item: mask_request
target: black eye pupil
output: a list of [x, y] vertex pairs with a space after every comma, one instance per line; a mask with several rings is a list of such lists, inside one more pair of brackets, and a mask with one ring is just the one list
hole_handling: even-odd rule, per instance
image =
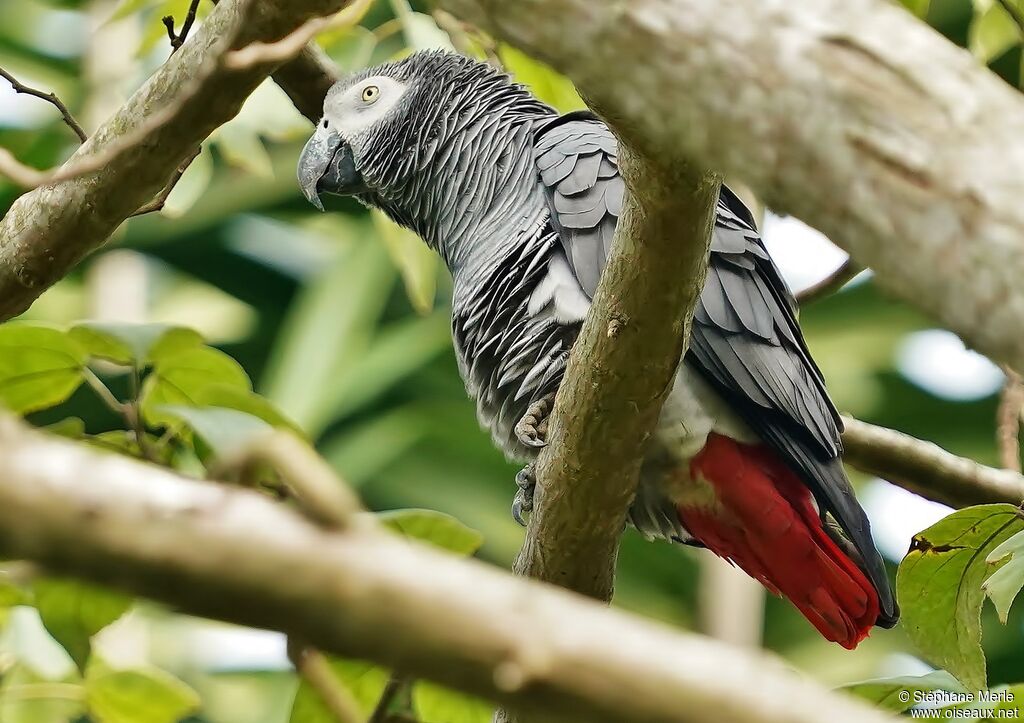
[[325, 118], [323, 121], [323, 127], [326, 128], [328, 127], [328, 122]]

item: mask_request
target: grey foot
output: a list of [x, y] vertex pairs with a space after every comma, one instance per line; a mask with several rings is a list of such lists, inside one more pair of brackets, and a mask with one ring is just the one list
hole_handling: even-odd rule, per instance
[[536, 485], [536, 481], [533, 463], [529, 463], [516, 474], [516, 483], [518, 487], [512, 506], [512, 517], [522, 526], [527, 526], [522, 514], [532, 512], [533, 506], [533, 496]]
[[514, 430], [518, 440], [527, 447], [540, 448], [546, 445], [546, 437], [548, 429], [548, 419], [553, 407], [554, 395], [549, 394], [531, 403], [524, 415], [516, 425]]

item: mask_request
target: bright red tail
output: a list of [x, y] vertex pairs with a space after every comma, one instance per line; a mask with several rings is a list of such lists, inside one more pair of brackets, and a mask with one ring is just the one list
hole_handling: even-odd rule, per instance
[[683, 494], [678, 508], [681, 521], [695, 538], [721, 557], [732, 561], [769, 589], [788, 598], [827, 639], [852, 650], [867, 634], [879, 615], [878, 595], [864, 573], [825, 533], [809, 491], [769, 448], [740, 443], [712, 432], [700, 453], [691, 461], [690, 470], [695, 494]]

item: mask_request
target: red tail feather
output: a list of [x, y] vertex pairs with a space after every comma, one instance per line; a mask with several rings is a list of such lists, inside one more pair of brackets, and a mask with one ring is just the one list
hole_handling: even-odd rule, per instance
[[826, 535], [808, 489], [767, 447], [742, 444], [712, 432], [700, 453], [690, 463], [693, 492], [681, 495], [678, 508], [681, 521], [693, 536], [718, 555], [731, 560], [769, 589], [788, 598], [827, 639], [852, 650], [866, 636], [879, 615], [878, 595], [860, 568]]

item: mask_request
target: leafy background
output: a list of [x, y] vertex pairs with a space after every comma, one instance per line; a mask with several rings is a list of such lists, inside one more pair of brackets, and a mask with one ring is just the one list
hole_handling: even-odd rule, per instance
[[[500, 457], [476, 422], [457, 373], [448, 330], [449, 279], [437, 260], [413, 238], [346, 199], [319, 215], [301, 198], [293, 174], [298, 151], [311, 129], [274, 85], [268, 83], [205, 145], [161, 212], [126, 222], [109, 245], [42, 297], [23, 318], [52, 325], [48, 339], [32, 343], [66, 345], [70, 324], [93, 322], [150, 322], [196, 329], [222, 356], [203, 350], [200, 377], [214, 365], [222, 381], [248, 395], [248, 382], [277, 409], [269, 424], [295, 424], [374, 510], [428, 508], [460, 520], [428, 516], [408, 524], [507, 569], [524, 535], [508, 514], [516, 468]], [[9, 566], [0, 580], [0, 722], [300, 723], [325, 720], [310, 692], [292, 674], [281, 637], [178, 616], [147, 603], [60, 579], [38, 581], [28, 587], [18, 583], [18, 567]], [[953, 452], [995, 465], [994, 419], [1001, 373], [916, 312], [879, 294], [868, 275], [803, 312], [802, 323], [840, 408], [856, 416], [939, 443]], [[26, 83], [57, 92], [91, 131], [162, 62], [170, 51], [160, 17], [173, 14], [180, 24], [189, 0], [5, 0], [0, 4], [0, 65]], [[793, 609], [773, 597], [766, 601], [763, 645], [833, 686], [891, 675], [926, 674], [932, 664], [957, 664], [920, 645], [932, 632], [910, 626], [875, 633], [853, 654], [823, 642]], [[648, 542], [626, 533], [615, 605], [689, 629], [697, 628], [701, 569], [697, 552]], [[905, 0], [904, 5], [1015, 86], [1022, 84], [1022, 37], [1005, 4], [994, 0]], [[414, 48], [448, 44], [426, 6], [404, 0], [368, 2], [358, 26], [328, 31], [318, 40], [345, 70], [395, 57]], [[69, 370], [79, 369], [93, 350], [80, 334], [28, 398], [49, 400], [19, 407], [35, 423], [116, 446], [125, 440], [125, 421]], [[25, 162], [44, 168], [60, 163], [76, 140], [49, 105], [17, 95], [0, 81], [0, 144]], [[878, 481], [855, 476], [884, 550], [894, 564], [906, 553], [912, 537], [947, 513]], [[766, 218], [765, 238], [796, 288], [822, 277], [844, 256], [811, 230], [792, 219]], [[1024, 681], [1021, 613], [1011, 608], [1004, 628], [990, 605], [976, 626], [984, 635], [990, 686]], [[190, 409], [203, 401], [166, 392], [144, 412], [175, 427], [192, 446], [191, 463], [201, 469], [204, 453], [218, 444]], [[581, 105], [570, 82], [510, 48], [500, 48], [501, 60], [521, 81], [562, 111]], [[416, 711], [428, 722], [488, 720], [487, 706], [467, 703], [445, 707], [445, 692], [419, 685], [414, 693]], [[339, 674], [369, 707], [383, 684], [385, 673], [352, 661], [336, 662]], [[119, 399], [133, 398], [133, 373], [108, 363], [91, 364]], [[48, 334], [5, 326], [0, 346], [25, 347], [24, 334]], [[0, 179], [0, 210], [6, 210], [19, 191]], [[929, 574], [900, 573], [909, 590]], [[159, 364], [142, 385], [168, 381]], [[882, 701], [893, 688], [858, 691]], [[0, 390], [9, 405], [18, 391]]]

